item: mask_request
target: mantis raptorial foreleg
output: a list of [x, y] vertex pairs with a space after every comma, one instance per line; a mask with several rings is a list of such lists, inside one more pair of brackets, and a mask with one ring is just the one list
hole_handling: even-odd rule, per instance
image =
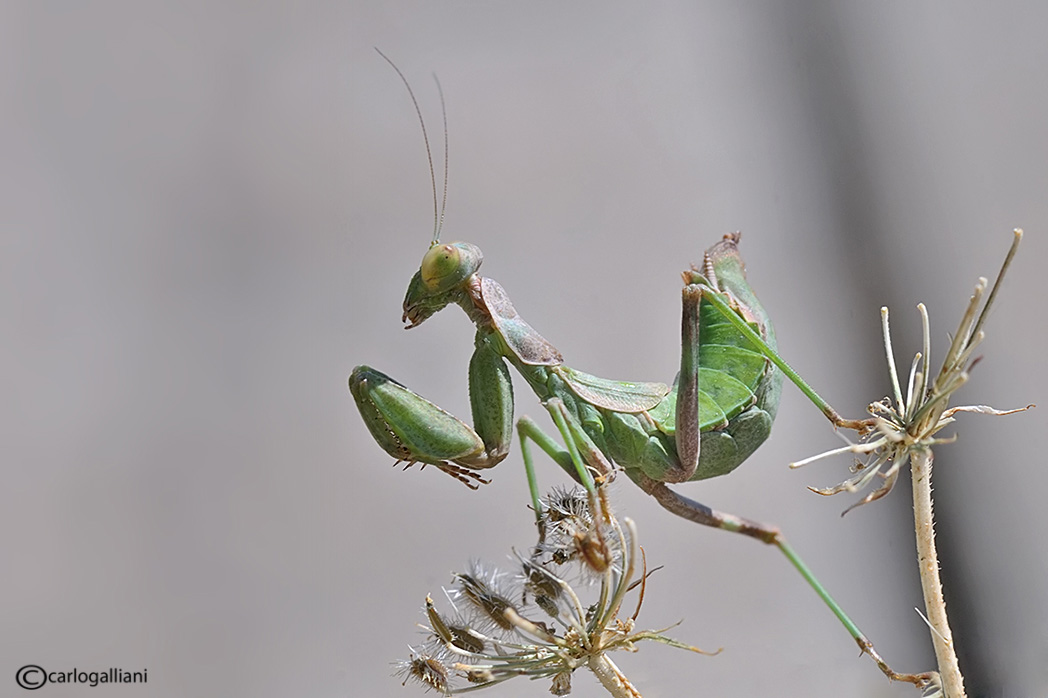
[[500, 355], [478, 334], [476, 346], [469, 365], [469, 390], [474, 426], [470, 426], [387, 375], [367, 366], [358, 366], [350, 376], [349, 385], [366, 424], [379, 445], [399, 462], [432, 464], [473, 489], [487, 482], [474, 471], [494, 467], [507, 456], [511, 443], [513, 423], [513, 391], [508, 369]]

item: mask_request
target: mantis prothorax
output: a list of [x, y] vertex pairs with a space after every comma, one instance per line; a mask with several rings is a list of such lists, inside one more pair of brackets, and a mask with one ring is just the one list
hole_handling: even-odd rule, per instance
[[821, 585], [775, 527], [719, 511], [681, 495], [666, 485], [726, 475], [737, 467], [768, 438], [786, 375], [836, 427], [866, 432], [873, 420], [844, 420], [778, 355], [773, 325], [746, 280], [744, 266], [738, 251], [739, 233], [729, 234], [705, 252], [701, 266], [683, 272], [681, 364], [674, 385], [606, 380], [566, 366], [558, 350], [519, 316], [501, 285], [478, 274], [482, 252], [469, 242], [440, 243], [437, 214], [432, 244], [410, 282], [403, 304], [403, 319], [412, 329], [451, 303], [461, 307], [476, 327], [475, 348], [469, 367], [469, 388], [473, 418], [472, 427], [383, 373], [364, 365], [354, 368], [348, 384], [364, 421], [379, 445], [399, 462], [431, 464], [473, 488], [485, 482], [477, 472], [494, 467], [507, 456], [512, 438], [514, 406], [509, 366], [517, 370], [551, 415], [564, 445], [560, 445], [527, 416], [516, 422], [536, 513], [542, 510], [528, 442], [532, 441], [592, 494], [596, 489], [593, 472], [601, 482], [612, 478], [615, 465], [667, 510], [690, 521], [750, 536], [779, 548], [887, 676], [923, 687], [933, 679], [930, 674], [897, 674], [881, 659], [870, 642]]

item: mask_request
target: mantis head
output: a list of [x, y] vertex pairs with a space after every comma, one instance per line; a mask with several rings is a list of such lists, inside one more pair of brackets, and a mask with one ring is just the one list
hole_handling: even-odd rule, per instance
[[437, 242], [431, 246], [423, 258], [420, 269], [411, 279], [403, 304], [403, 320], [409, 328], [417, 326], [450, 303], [455, 302], [462, 296], [469, 280], [481, 265], [483, 256], [479, 248], [469, 243], [462, 242], [446, 243]]

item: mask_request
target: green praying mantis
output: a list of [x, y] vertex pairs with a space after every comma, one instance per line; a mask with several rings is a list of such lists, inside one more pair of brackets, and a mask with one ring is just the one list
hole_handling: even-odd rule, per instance
[[534, 509], [542, 511], [530, 447], [532, 442], [591, 493], [614, 476], [616, 467], [667, 510], [693, 522], [749, 536], [779, 548], [845, 626], [863, 652], [870, 655], [888, 677], [923, 687], [932, 683], [932, 674], [897, 674], [881, 658], [867, 638], [826, 591], [776, 527], [715, 510], [676, 492], [667, 485], [711, 478], [732, 472], [767, 439], [778, 408], [784, 376], [797, 386], [835, 426], [866, 433], [873, 420], [845, 420], [779, 356], [772, 322], [747, 282], [737, 233], [729, 234], [705, 252], [701, 265], [683, 272], [680, 373], [672, 384], [607, 380], [566, 366], [559, 351], [516, 312], [501, 284], [477, 274], [483, 258], [480, 249], [467, 242], [439, 243], [440, 216], [435, 213], [434, 236], [417, 272], [411, 277], [403, 304], [403, 319], [408, 328], [415, 328], [448, 305], [459, 305], [476, 327], [475, 348], [468, 368], [473, 427], [381, 372], [363, 364], [352, 371], [348, 384], [364, 422], [380, 447], [400, 462], [432, 465], [474, 489], [487, 482], [479, 473], [498, 465], [509, 453], [514, 425], [514, 399], [509, 367], [516, 370], [552, 417], [563, 446], [527, 416], [516, 422]]
[[516, 312], [501, 285], [476, 273], [483, 256], [472, 243], [433, 243], [410, 282], [404, 302], [404, 319], [412, 329], [451, 303], [460, 306], [476, 326], [475, 349], [468, 369], [473, 428], [382, 372], [365, 365], [355, 367], [348, 384], [366, 425], [380, 447], [399, 462], [431, 464], [474, 489], [486, 482], [477, 471], [496, 467], [508, 454], [512, 438], [514, 405], [509, 365], [516, 369], [550, 414], [564, 445], [560, 445], [533, 420], [524, 416], [516, 423], [535, 512], [542, 511], [529, 443], [533, 442], [590, 492], [596, 487], [592, 472], [603, 482], [612, 479], [615, 465], [667, 510], [690, 521], [750, 536], [779, 548], [840, 620], [858, 644], [891, 679], [926, 686], [931, 675], [895, 673], [879, 656], [871, 643], [822, 586], [776, 527], [719, 511], [679, 494], [666, 484], [711, 478], [732, 472], [768, 438], [786, 375], [837, 427], [866, 431], [869, 420], [846, 420], [815, 393], [777, 353], [773, 326], [746, 280], [736, 234], [730, 234], [705, 252], [702, 268], [684, 271], [681, 368], [675, 384], [624, 382], [596, 377], [566, 366], [559, 352]]

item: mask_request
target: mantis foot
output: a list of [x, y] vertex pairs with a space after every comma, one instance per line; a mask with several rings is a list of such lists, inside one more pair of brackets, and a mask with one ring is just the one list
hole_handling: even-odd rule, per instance
[[841, 428], [855, 431], [860, 437], [872, 432], [878, 422], [874, 418], [856, 419], [845, 419], [831, 407], [827, 406], [823, 411], [825, 416], [831, 421], [835, 428]]
[[895, 672], [880, 656], [876, 651], [872, 643], [864, 636], [855, 638], [861, 652], [870, 656], [875, 662], [880, 670], [892, 681], [910, 683], [919, 689], [923, 690], [929, 687], [940, 683], [940, 678], [938, 672], [926, 672], [918, 674], [907, 674]]
[[[490, 484], [490, 480], [482, 478], [478, 473], [461, 466], [446, 462], [435, 465], [438, 469], [454, 478], [472, 490], [478, 490], [481, 485]], [[415, 464], [418, 461], [411, 461], [406, 463], [405, 470]], [[394, 466], [398, 465], [405, 461], [395, 461]], [[420, 469], [424, 469], [429, 464], [423, 463]]]

